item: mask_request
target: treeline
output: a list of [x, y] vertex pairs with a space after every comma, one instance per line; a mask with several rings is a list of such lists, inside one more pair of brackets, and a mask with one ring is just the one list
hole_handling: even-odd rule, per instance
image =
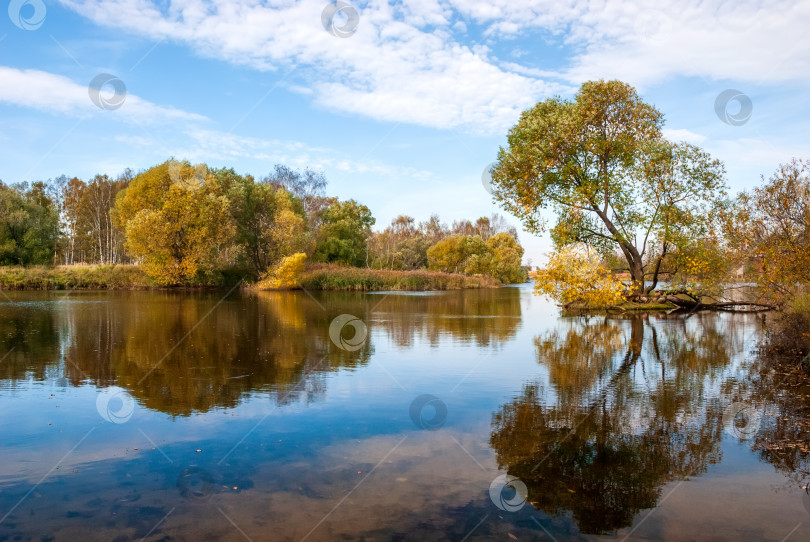
[[370, 268], [408, 271], [419, 269], [491, 276], [507, 284], [527, 279], [521, 264], [523, 249], [518, 242], [516, 230], [498, 215], [454, 222], [449, 228], [435, 215], [418, 224], [413, 217], [401, 215], [382, 231], [371, 231], [376, 221], [368, 207], [352, 199], [343, 201], [326, 195], [327, 181], [322, 173], [308, 169], [296, 170], [278, 164], [270, 174], [259, 179], [236, 173], [232, 168], [210, 169], [205, 166], [170, 160], [134, 175], [130, 169], [115, 178], [99, 174], [89, 181], [64, 176], [44, 182], [8, 186], [0, 182], [0, 265], [138, 264], [159, 285], [221, 284], [234, 277], [260, 278], [290, 255], [305, 254], [308, 261]]

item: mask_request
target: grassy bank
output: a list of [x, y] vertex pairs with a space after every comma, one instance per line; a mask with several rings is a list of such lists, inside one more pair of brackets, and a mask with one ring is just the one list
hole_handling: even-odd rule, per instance
[[73, 265], [48, 267], [43, 266], [21, 267], [0, 267], [0, 289], [7, 290], [55, 290], [78, 289], [126, 289], [149, 288], [155, 286], [140, 267], [132, 265]]
[[441, 290], [451, 290], [473, 288], [490, 288], [499, 286], [499, 281], [487, 276], [475, 276], [418, 270], [414, 271], [399, 271], [344, 267], [333, 265], [316, 265], [307, 268], [299, 279], [300, 285], [309, 290], [342, 290], [365, 291], [395, 290], [414, 291]]
[[[416, 291], [498, 287], [499, 281], [486, 276], [473, 276], [425, 271], [399, 271], [350, 268], [333, 265], [317, 264], [307, 267], [300, 279], [301, 285], [310, 290], [353, 290], [360, 291], [403, 290]], [[80, 289], [146, 289], [159, 287], [145, 273], [141, 267], [133, 265], [74, 265], [62, 266], [0, 267], [0, 290], [57, 290]], [[240, 277], [235, 274], [220, 273], [217, 277], [212, 277], [207, 284], [194, 285], [191, 287], [223, 287], [237, 283]]]

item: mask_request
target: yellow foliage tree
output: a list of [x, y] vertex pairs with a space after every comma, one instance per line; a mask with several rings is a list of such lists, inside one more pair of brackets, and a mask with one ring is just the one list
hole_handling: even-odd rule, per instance
[[535, 293], [548, 296], [566, 306], [578, 301], [589, 307], [599, 307], [615, 305], [622, 300], [626, 290], [626, 285], [602, 265], [600, 257], [595, 250], [584, 244], [580, 243], [563, 247], [559, 252], [552, 254], [546, 267], [533, 274], [535, 285]]
[[793, 159], [779, 168], [764, 185], [739, 195], [728, 217], [727, 236], [740, 264], [753, 267], [757, 283], [772, 297], [779, 302], [789, 301], [799, 290], [796, 286], [810, 284], [810, 160]]
[[273, 270], [268, 272], [258, 284], [259, 288], [264, 290], [269, 289], [285, 289], [297, 287], [300, 276], [304, 269], [307, 254], [299, 252], [283, 258], [277, 266]]
[[192, 282], [200, 276], [222, 267], [233, 244], [235, 228], [228, 212], [228, 201], [213, 177], [208, 174], [193, 185], [176, 181], [177, 172], [171, 170], [167, 162], [150, 169], [134, 178], [129, 186], [117, 198], [115, 218], [126, 233], [126, 248], [133, 257], [141, 261], [146, 272], [159, 284], [171, 285]]

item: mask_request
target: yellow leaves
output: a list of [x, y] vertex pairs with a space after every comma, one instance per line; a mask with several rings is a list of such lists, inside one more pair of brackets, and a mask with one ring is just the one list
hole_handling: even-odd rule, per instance
[[523, 282], [526, 276], [521, 266], [521, 260], [524, 250], [522, 246], [508, 233], [499, 233], [489, 238], [486, 242], [479, 236], [452, 235], [430, 247], [427, 251], [428, 266], [430, 270], [454, 273], [460, 272], [468, 275], [485, 274], [497, 279], [506, 284]]
[[297, 253], [284, 257], [278, 265], [271, 271], [267, 273], [263, 279], [259, 282], [258, 287], [263, 290], [270, 289], [285, 289], [294, 288], [299, 285], [298, 281], [302, 272], [304, 271], [306, 257], [306, 253]]
[[533, 275], [535, 283], [535, 293], [549, 296], [557, 302], [566, 304], [578, 301], [588, 306], [599, 307], [614, 305], [622, 300], [626, 289], [624, 283], [603, 266], [599, 255], [584, 244], [575, 244], [564, 248], [550, 257], [548, 264]]
[[161, 164], [137, 176], [116, 203], [126, 234], [126, 247], [133, 257], [140, 260], [149, 276], [159, 284], [170, 285], [192, 282], [198, 278], [198, 274], [219, 268], [225, 252], [220, 248], [234, 238], [235, 228], [229, 215], [227, 198], [217, 193], [215, 183], [206, 183], [193, 189], [171, 181], [167, 164]]

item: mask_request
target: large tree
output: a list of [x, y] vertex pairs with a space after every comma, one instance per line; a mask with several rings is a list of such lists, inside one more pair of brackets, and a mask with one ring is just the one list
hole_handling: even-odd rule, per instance
[[525, 112], [508, 134], [508, 147], [500, 149], [498, 162], [492, 171], [494, 196], [502, 206], [521, 220], [528, 231], [540, 234], [546, 226], [541, 212], [549, 208], [556, 214], [556, 224], [550, 233], [558, 249], [578, 241], [593, 246], [606, 254], [619, 249], [626, 260], [636, 293], [652, 290], [657, 284], [663, 260], [690, 243], [707, 235], [711, 227], [709, 209], [725, 195], [724, 169], [722, 164], [698, 148], [685, 143], [672, 143], [662, 138], [663, 115], [654, 107], [644, 102], [633, 87], [623, 82], [599, 80], [584, 83], [572, 101], [556, 97], [544, 100]]
[[303, 252], [309, 247], [310, 237], [306, 215], [303, 209], [301, 199], [295, 196], [286, 189], [272, 183], [256, 183], [251, 175], [241, 176], [232, 169], [220, 169], [213, 172], [229, 201], [231, 214], [236, 228], [237, 242], [242, 249], [242, 257], [253, 275], [258, 277], [277, 264], [285, 257], [298, 252]]
[[360, 266], [365, 265], [368, 256], [367, 241], [371, 234], [371, 227], [376, 222], [370, 211], [365, 205], [360, 204], [354, 200], [343, 201], [335, 201], [322, 213], [322, 223], [318, 232], [317, 244], [313, 257], [314, 261]]
[[127, 188], [118, 195], [114, 216], [126, 234], [126, 248], [134, 258], [141, 260], [147, 273], [158, 283], [168, 285], [193, 282], [231, 262], [237, 250], [233, 247], [236, 230], [229, 212], [229, 203], [216, 179], [209, 172], [202, 175], [197, 186], [192, 180], [196, 170], [183, 162], [175, 171], [170, 171], [170, 163], [166, 162], [137, 175]]

